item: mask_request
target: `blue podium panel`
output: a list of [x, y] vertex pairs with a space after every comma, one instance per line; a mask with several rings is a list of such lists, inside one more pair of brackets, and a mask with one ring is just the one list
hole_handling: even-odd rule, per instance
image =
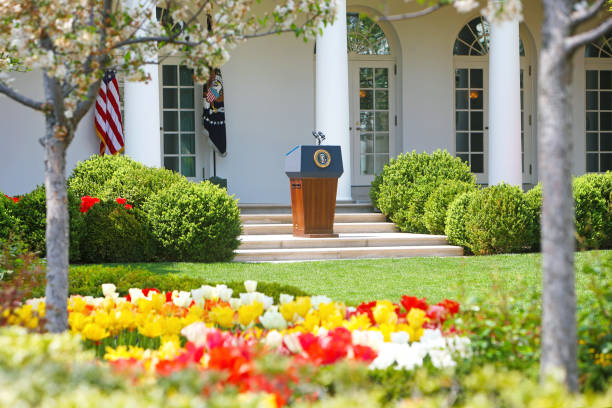
[[343, 166], [340, 146], [316, 145], [302, 145], [296, 147], [286, 154], [285, 167], [285, 171], [288, 177], [293, 178], [339, 178], [343, 173]]

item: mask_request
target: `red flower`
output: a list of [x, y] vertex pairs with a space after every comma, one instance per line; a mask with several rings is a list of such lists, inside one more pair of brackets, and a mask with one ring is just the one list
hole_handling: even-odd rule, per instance
[[377, 356], [377, 353], [371, 348], [367, 346], [359, 345], [354, 345], [353, 347], [354, 359], [368, 363], [372, 362]]
[[83, 196], [85, 197], [81, 197], [81, 204], [79, 210], [80, 212], [85, 213], [89, 211], [95, 204], [100, 202], [100, 199], [95, 197], [87, 196]]
[[426, 317], [430, 319], [434, 325], [441, 325], [447, 319], [449, 312], [443, 306], [437, 305], [433, 305], [428, 308], [426, 313]]
[[12, 197], [5, 194], [4, 195], [5, 197], [11, 200], [15, 203], [18, 203], [19, 201], [19, 197]]
[[129, 210], [133, 208], [132, 205], [128, 204], [125, 204], [125, 208]]
[[359, 305], [356, 309], [355, 315], [356, 314], [367, 314], [369, 318], [372, 325], [375, 325], [376, 323], [375, 319], [373, 315], [373, 309], [376, 305], [377, 301], [373, 301], [369, 302], [364, 302]]
[[121, 205], [122, 205], [126, 204], [126, 199], [124, 198], [118, 197], [117, 199], [116, 197], [116, 202]]
[[422, 309], [420, 310], [426, 311], [428, 310], [428, 306], [425, 298], [419, 299], [417, 297], [404, 295], [401, 299], [400, 303], [405, 309], [407, 313], [413, 308]]
[[159, 293], [161, 292], [157, 289], [155, 288], [144, 288], [146, 289], [142, 289], [142, 292], [145, 297], [148, 297], [148, 295], [150, 292]]
[[444, 300], [438, 303], [438, 305], [443, 307], [452, 315], [454, 315], [458, 313], [460, 309], [460, 304], [457, 302], [452, 300], [446, 299], [444, 299]]

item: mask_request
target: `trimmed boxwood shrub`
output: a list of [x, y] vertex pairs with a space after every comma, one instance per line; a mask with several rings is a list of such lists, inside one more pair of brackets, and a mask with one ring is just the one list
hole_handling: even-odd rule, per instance
[[[156, 288], [161, 291], [182, 290], [189, 291], [207, 284], [213, 286], [217, 284], [201, 278], [196, 278], [174, 273], [164, 274], [156, 274], [147, 270], [125, 266], [112, 267], [99, 265], [82, 265], [69, 268], [69, 295], [102, 296], [101, 284], [108, 283], [116, 284], [118, 294], [126, 296], [130, 288]], [[273, 297], [278, 304], [280, 294], [287, 294], [295, 296], [308, 296], [309, 294], [298, 288], [293, 286], [267, 282], [258, 282], [257, 291]], [[246, 292], [243, 282], [223, 282], [230, 288], [234, 290], [233, 296], [237, 297], [239, 293]], [[45, 289], [43, 285], [35, 289], [33, 296], [38, 297], [44, 296]]]
[[[30, 251], [38, 253], [43, 258], [46, 253], [46, 190], [44, 185], [40, 185], [30, 192], [20, 197], [19, 201], [14, 207], [13, 215], [17, 218], [19, 232], [22, 239]], [[68, 191], [68, 205], [70, 228], [70, 262], [77, 262], [80, 258], [80, 241], [82, 232], [83, 224], [80, 212], [79, 213], [80, 198]]]
[[585, 248], [607, 248], [612, 247], [612, 173], [609, 172], [605, 174], [588, 174], [575, 178], [573, 184], [573, 193], [575, 202], [576, 220], [576, 232], [579, 246]]
[[17, 219], [14, 215], [14, 209], [16, 205], [12, 200], [8, 198], [0, 191], [0, 241], [8, 239], [11, 234], [17, 234]]
[[506, 184], [499, 184], [477, 191], [471, 198], [466, 212], [465, 225], [468, 246], [474, 254], [496, 254], [523, 251], [532, 246], [531, 237], [533, 229], [532, 215], [529, 204], [520, 188]]
[[527, 201], [531, 214], [532, 223], [531, 236], [531, 248], [534, 250], [539, 250], [541, 238], [541, 228], [540, 224], [541, 218], [542, 196], [542, 185], [539, 183], [527, 192], [525, 194], [525, 198]]
[[151, 230], [157, 242], [163, 257], [170, 260], [199, 261], [203, 262], [226, 261], [232, 259], [235, 250], [239, 244], [238, 236], [241, 232], [241, 224], [239, 211], [236, 200], [229, 196], [225, 190], [207, 181], [200, 183], [174, 184], [154, 194], [145, 202], [144, 207]]
[[105, 186], [119, 169], [132, 169], [146, 167], [124, 155], [93, 155], [88, 159], [77, 164], [67, 181], [69, 190], [73, 192], [76, 197], [89, 196], [101, 197]]
[[444, 234], [446, 217], [449, 206], [459, 194], [478, 190], [476, 184], [454, 180], [447, 180], [437, 187], [430, 195], [425, 204], [424, 221], [428, 231], [432, 234]]
[[375, 205], [396, 224], [402, 231], [420, 233], [426, 233], [427, 229], [424, 220], [424, 206], [429, 196], [435, 189], [439, 185], [446, 180], [455, 180], [475, 184], [475, 177], [470, 171], [468, 165], [458, 158], [453, 157], [446, 151], [437, 150], [431, 154], [424, 152], [419, 154], [415, 152], [403, 154], [394, 159], [384, 168], [379, 186], [379, 191]]
[[127, 209], [113, 201], [103, 201], [90, 208], [83, 216], [84, 226], [81, 241], [81, 261], [86, 262], [126, 262], [151, 260], [155, 251], [152, 236], [135, 215], [136, 209]]
[[448, 208], [445, 223], [445, 233], [450, 244], [464, 247], [468, 251], [470, 250], [468, 242], [466, 227], [467, 210], [472, 200], [477, 192], [472, 192], [460, 194], [451, 203]]

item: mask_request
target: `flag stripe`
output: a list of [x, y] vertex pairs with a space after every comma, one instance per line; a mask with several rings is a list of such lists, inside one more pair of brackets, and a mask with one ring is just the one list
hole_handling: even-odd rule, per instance
[[100, 154], [103, 155], [106, 153], [115, 154], [124, 150], [124, 143], [122, 121], [120, 107], [120, 96], [118, 90], [118, 82], [113, 71], [107, 71], [102, 79], [99, 92], [96, 99], [95, 114], [95, 129], [97, 134], [100, 139]]

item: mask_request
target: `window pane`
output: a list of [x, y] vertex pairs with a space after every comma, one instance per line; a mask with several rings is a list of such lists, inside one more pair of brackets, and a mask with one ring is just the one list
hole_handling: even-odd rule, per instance
[[455, 74], [455, 87], [458, 88], [468, 88], [468, 70], [466, 69], [456, 69]]
[[472, 154], [471, 157], [471, 168], [472, 172], [477, 173], [484, 173], [484, 155], [482, 154]]
[[387, 112], [375, 112], [375, 130], [378, 131], [388, 131], [389, 129], [389, 113]]
[[483, 70], [481, 69], [471, 69], [470, 72], [470, 88], [483, 88]]
[[525, 91], [521, 90], [520, 95], [520, 100], [521, 110], [525, 109], [524, 108], [524, 92]]
[[163, 108], [168, 109], [174, 109], [178, 108], [178, 93], [176, 88], [164, 88], [163, 91]]
[[182, 174], [186, 177], [195, 177], [195, 157], [181, 157], [181, 174]]
[[[612, 92], [608, 91], [603, 91], [601, 92], [600, 93], [600, 109], [603, 110], [612, 110]], [[589, 109], [588, 106], [587, 109]]]
[[191, 132], [195, 131], [195, 120], [194, 118], [195, 116], [193, 111], [181, 111], [180, 114], [181, 123], [180, 124], [180, 130], [182, 131], [186, 131]]
[[601, 172], [612, 171], [612, 153], [602, 153], [600, 157], [601, 162], [600, 165], [600, 170]]
[[469, 142], [468, 133], [457, 133], [456, 136], [456, 151], [459, 152], [469, 152]]
[[466, 163], [469, 164], [469, 154], [457, 154], [456, 156]]
[[598, 144], [598, 134], [596, 133], [587, 133], [586, 138], [586, 150], [589, 151], [598, 151], [599, 149]]
[[382, 155], [378, 154], [380, 155], [375, 155], [375, 174], [379, 174], [383, 171], [384, 165], [388, 163], [388, 155]]
[[598, 108], [598, 92], [596, 91], [587, 91], [586, 94], [586, 109], [589, 110], [597, 110]]
[[607, 151], [612, 152], [612, 133], [602, 133], [600, 134], [601, 140], [601, 145], [600, 147], [601, 151]]
[[374, 152], [373, 147], [373, 135], [370, 133], [360, 134], [360, 152], [363, 153], [372, 153]]
[[612, 112], [600, 112], [600, 130], [605, 131], [612, 131]]
[[457, 90], [456, 93], [456, 109], [468, 109], [468, 91], [466, 90]]
[[164, 154], [178, 154], [178, 135], [176, 134], [164, 134]]
[[483, 144], [483, 133], [472, 133], [471, 136], [471, 151], [474, 152], [482, 152], [484, 151]]
[[195, 135], [193, 134], [182, 134], [181, 137], [181, 154], [195, 154]]
[[456, 40], [454, 44], [453, 50], [453, 54], [456, 55], [469, 55], [469, 47], [464, 43], [458, 40]]
[[173, 65], [163, 65], [162, 68], [162, 74], [163, 78], [162, 82], [164, 86], [176, 86], [177, 84], [177, 67]]
[[388, 133], [377, 133], [375, 137], [375, 152], [378, 153], [388, 153], [389, 151], [389, 137]]
[[371, 90], [360, 90], [360, 109], [373, 109], [373, 91]]
[[375, 84], [376, 88], [388, 88], [388, 68], [376, 68], [375, 71]]
[[587, 172], [597, 172], [599, 171], [598, 160], [598, 154], [596, 153], [587, 153], [586, 158], [586, 167]]
[[602, 70], [601, 72], [600, 70], [600, 84], [599, 88], [603, 90], [607, 90], [612, 89], [612, 71], [606, 71]]
[[373, 69], [371, 68], [360, 68], [360, 88], [373, 88]]
[[472, 91], [474, 90], [470, 91], [470, 105], [471, 109], [483, 109], [483, 92], [481, 91]]
[[361, 155], [361, 174], [364, 175], [373, 174], [374, 161], [373, 156], [374, 155]]
[[188, 68], [184, 66], [180, 66], [180, 85], [183, 86], [193, 86], [193, 70]]
[[163, 127], [165, 131], [178, 131], [178, 112], [176, 111], [164, 111], [163, 114]]
[[586, 130], [598, 130], [598, 116], [597, 112], [587, 112], [586, 115]]
[[167, 169], [172, 170], [178, 172], [179, 170], [179, 166], [178, 157], [164, 157], [164, 167]]
[[375, 95], [375, 108], [378, 109], [385, 110], [389, 109], [389, 95], [388, 91], [386, 91], [376, 90]]
[[374, 113], [372, 112], [360, 112], [360, 127], [361, 131], [370, 131], [374, 130]]
[[598, 71], [588, 70], [586, 73], [586, 88], [589, 89], [598, 89]]
[[456, 112], [456, 130], [460, 131], [461, 130], [465, 130], [465, 131], [469, 130], [469, 119], [468, 112], [461, 111], [457, 111], [459, 112]]
[[184, 109], [193, 109], [194, 107], [194, 89], [192, 88], [183, 88], [185, 89], [180, 89], [180, 107]]
[[472, 112], [470, 113], [471, 121], [470, 126], [471, 130], [483, 130], [483, 112]]

